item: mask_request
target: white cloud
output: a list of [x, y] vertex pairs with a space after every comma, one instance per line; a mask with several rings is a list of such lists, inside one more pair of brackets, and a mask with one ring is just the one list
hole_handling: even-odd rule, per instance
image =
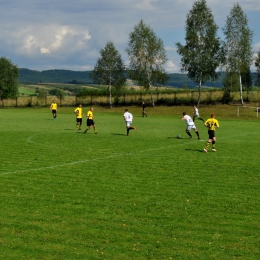
[[50, 54], [50, 50], [45, 48], [41, 48], [40, 51], [42, 54]]
[[[187, 14], [193, 5], [193, 1], [187, 0], [81, 0], [74, 1], [66, 0], [45, 1], [29, 0], [19, 1], [15, 0], [5, 0], [0, 10], [1, 23], [0, 32], [0, 54], [9, 58], [19, 66], [31, 69], [43, 70], [51, 67], [58, 69], [62, 68], [83, 70], [94, 67], [101, 50], [109, 40], [113, 42], [124, 60], [128, 59], [125, 51], [129, 38], [129, 33], [142, 18], [166, 44], [166, 49], [169, 60], [167, 64], [167, 71], [178, 71], [179, 57], [174, 46], [175, 42], [184, 42], [185, 32], [185, 20]], [[259, 27], [260, 21], [260, 0], [242, 0], [238, 2], [246, 12], [250, 25], [254, 31], [254, 50], [259, 49], [260, 35]], [[217, 25], [222, 28], [232, 7], [235, 2], [220, 0], [207, 0], [207, 4], [211, 8]]]
[[254, 53], [255, 52], [258, 52], [260, 49], [260, 42], [259, 42], [255, 44], [253, 48]]
[[170, 60], [166, 62], [165, 66], [165, 70], [169, 73], [177, 72], [178, 70], [177, 66], [171, 61]]
[[175, 47], [167, 46], [166, 45], [165, 50], [169, 52], [173, 52], [174, 51], [175, 53], [176, 49]]

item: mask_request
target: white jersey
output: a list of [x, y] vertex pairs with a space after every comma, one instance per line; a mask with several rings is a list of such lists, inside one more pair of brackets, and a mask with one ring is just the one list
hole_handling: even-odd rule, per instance
[[186, 115], [182, 117], [186, 118], [185, 119], [188, 126], [193, 126], [194, 124], [194, 123], [192, 119], [189, 115]]
[[125, 112], [124, 115], [125, 121], [128, 122], [132, 122], [133, 118], [133, 115], [129, 112]]
[[194, 108], [194, 115], [198, 115], [197, 116], [199, 115], [198, 108]]

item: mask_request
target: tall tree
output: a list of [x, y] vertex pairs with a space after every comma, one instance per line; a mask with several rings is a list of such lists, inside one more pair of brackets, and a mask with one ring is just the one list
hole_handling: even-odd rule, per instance
[[129, 66], [129, 74], [132, 80], [136, 82], [141, 86], [150, 91], [151, 101], [152, 106], [154, 106], [154, 101], [152, 93], [152, 87], [156, 85], [165, 85], [168, 79], [168, 77], [163, 66], [167, 60], [166, 52], [163, 43], [161, 39], [157, 37], [155, 33], [150, 26], [146, 25], [142, 19], [134, 28], [132, 32], [130, 32], [129, 37], [128, 47], [126, 49], [127, 55], [128, 53], [130, 63]]
[[186, 30], [186, 44], [176, 43], [177, 51], [181, 58], [181, 72], [186, 72], [189, 78], [199, 85], [198, 89], [199, 93], [198, 97], [197, 106], [199, 106], [201, 95], [201, 87], [204, 82], [210, 80], [214, 81], [218, 78], [219, 74], [217, 73], [217, 69], [224, 60], [224, 53], [220, 38], [217, 35], [218, 26], [216, 25], [210, 8], [208, 8], [205, 0], [197, 0], [193, 5], [191, 10], [187, 15], [185, 30]]
[[260, 47], [259, 50], [255, 59], [255, 66], [257, 71], [257, 75], [255, 84], [256, 86], [260, 86]]
[[13, 64], [12, 63], [11, 61], [4, 57], [3, 57], [1, 58], [0, 59], [0, 97], [2, 100], [6, 98], [14, 98], [17, 96], [18, 92], [18, 83], [19, 71], [17, 66]]
[[252, 50], [251, 45], [252, 43], [253, 33], [248, 26], [248, 22], [247, 18], [239, 4], [238, 3], [233, 6], [230, 12], [229, 16], [227, 18], [225, 26], [223, 29], [223, 32], [225, 36], [225, 44], [226, 60], [224, 64], [224, 69], [227, 71], [232, 72], [237, 74], [239, 78], [241, 104], [244, 105], [243, 96], [242, 75], [247, 73], [248, 69], [252, 62]]
[[252, 76], [251, 71], [249, 66], [248, 69], [241, 75], [242, 87], [243, 85], [243, 90], [245, 90], [247, 94], [247, 101], [249, 101], [249, 91], [253, 90], [252, 89]]
[[100, 53], [101, 57], [99, 58], [98, 59], [93, 71], [90, 75], [91, 78], [99, 84], [102, 85], [108, 85], [110, 99], [110, 107], [112, 107], [112, 87], [113, 87], [117, 90], [119, 90], [125, 85], [127, 78], [126, 79], [125, 67], [122, 59], [120, 54], [116, 49], [114, 45], [110, 40], [103, 49], [101, 49]]

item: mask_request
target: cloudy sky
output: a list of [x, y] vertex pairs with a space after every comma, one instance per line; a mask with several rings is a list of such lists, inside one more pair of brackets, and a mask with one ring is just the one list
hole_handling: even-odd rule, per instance
[[[194, 1], [190, 0], [0, 0], [0, 57], [6, 57], [20, 68], [26, 68], [39, 71], [51, 69], [64, 69], [80, 71], [92, 70], [100, 54], [100, 49], [104, 47], [108, 41], [112, 41], [126, 63], [128, 59], [125, 50], [129, 38], [129, 34], [141, 19], [153, 29], [157, 36], [163, 40], [164, 46], [167, 51], [168, 61], [165, 68], [169, 72], [179, 72], [180, 56], [176, 53], [175, 42], [184, 43], [185, 33], [184, 27], [187, 14], [192, 7]], [[238, 1], [228, 0], [208, 0], [207, 5], [212, 11], [216, 23], [219, 27], [219, 36], [223, 39], [222, 29], [233, 5], [238, 2], [248, 19], [250, 29], [254, 32], [253, 45], [254, 53], [260, 49], [260, 0], [242, 0]]]

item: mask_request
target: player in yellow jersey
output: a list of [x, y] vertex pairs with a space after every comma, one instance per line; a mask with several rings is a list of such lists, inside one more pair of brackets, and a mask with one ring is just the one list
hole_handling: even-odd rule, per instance
[[94, 122], [94, 117], [93, 112], [94, 108], [92, 106], [89, 111], [87, 113], [87, 128], [84, 132], [85, 135], [87, 132], [91, 127], [92, 126], [93, 126], [95, 134], [97, 134], [96, 126]]
[[83, 113], [82, 109], [82, 105], [80, 103], [79, 105], [74, 111], [74, 112], [76, 115], [76, 127], [78, 131], [81, 130], [82, 122]]
[[204, 124], [208, 129], [208, 132], [209, 138], [205, 147], [204, 150], [207, 154], [209, 146], [212, 141], [212, 151], [215, 152], [216, 152], [215, 145], [216, 140], [215, 133], [215, 129], [218, 128], [219, 128], [219, 124], [218, 120], [215, 119], [215, 114], [211, 114], [211, 118], [207, 119]]
[[58, 108], [57, 110], [57, 104], [55, 100], [53, 100], [52, 104], [50, 106], [50, 110], [52, 113], [54, 120], [57, 116], [57, 112]]

